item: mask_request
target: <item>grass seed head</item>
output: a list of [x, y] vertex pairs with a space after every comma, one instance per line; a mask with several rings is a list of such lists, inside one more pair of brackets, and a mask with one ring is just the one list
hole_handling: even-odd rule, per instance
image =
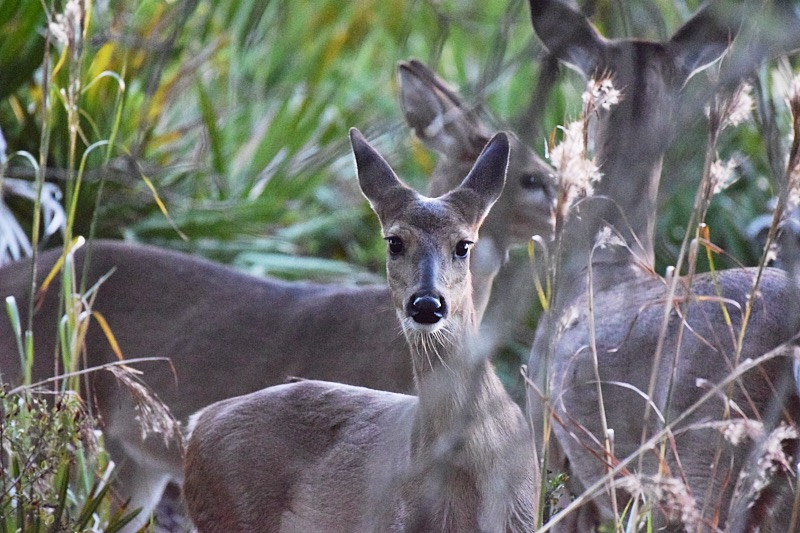
[[80, 43], [82, 38], [84, 17], [86, 12], [86, 8], [84, 4], [84, 0], [69, 0], [65, 5], [63, 13], [58, 13], [54, 15], [53, 19], [48, 26], [49, 31], [55, 41], [65, 46], [73, 46]]
[[584, 115], [587, 115], [596, 110], [608, 110], [612, 107], [620, 103], [622, 99], [622, 95], [621, 91], [615, 88], [609, 75], [599, 79], [589, 79], [586, 90], [582, 95], [582, 99], [584, 106]]
[[134, 401], [137, 413], [136, 417], [141, 426], [143, 440], [150, 434], [161, 434], [166, 445], [181, 436], [180, 423], [174, 418], [166, 405], [147, 387], [138, 379], [139, 372], [129, 367], [122, 365], [114, 365], [108, 367], [121, 384], [125, 386]]
[[650, 502], [669, 518], [671, 522], [679, 520], [688, 531], [695, 531], [702, 520], [695, 500], [685, 483], [676, 478], [658, 475], [653, 476], [629, 475], [621, 480], [621, 486], [635, 498], [642, 498], [645, 502]]
[[728, 102], [726, 109], [726, 119], [725, 124], [734, 127], [747, 121], [751, 118], [753, 109], [755, 108], [754, 100], [752, 95], [753, 87], [747, 82], [740, 84]]
[[585, 124], [583, 120], [573, 122], [563, 127], [559, 127], [563, 134], [563, 140], [549, 151], [549, 158], [559, 174], [559, 193], [558, 204], [561, 218], [566, 219], [570, 206], [579, 198], [592, 196], [594, 184], [600, 180], [602, 175], [594, 159], [588, 157], [585, 141]]
[[710, 177], [712, 184], [712, 194], [715, 195], [726, 189], [738, 179], [738, 175], [733, 171], [737, 168], [738, 164], [734, 159], [725, 160], [715, 159], [710, 168]]
[[604, 226], [597, 234], [595, 240], [595, 247], [602, 249], [609, 247], [620, 246], [627, 246], [623, 238], [609, 226]]

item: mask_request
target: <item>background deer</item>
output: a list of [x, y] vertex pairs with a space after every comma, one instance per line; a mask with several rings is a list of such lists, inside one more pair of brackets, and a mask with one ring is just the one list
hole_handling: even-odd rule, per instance
[[[726, 49], [733, 34], [726, 18], [718, 18], [711, 6], [702, 9], [666, 42], [603, 39], [582, 15], [559, 1], [530, 0], [533, 28], [548, 50], [588, 78], [608, 76], [623, 94], [621, 103], [596, 115], [596, 156], [603, 174], [593, 196], [578, 203], [564, 220], [553, 305], [546, 319], [540, 322], [529, 365], [534, 381], [549, 379], [553, 429], [567, 457], [572, 475], [595, 499], [602, 521], [621, 516], [630, 496], [644, 493], [655, 506], [657, 521], [692, 530], [727, 526], [732, 530], [788, 524], [792, 504], [788, 484], [789, 472], [779, 469], [776, 482], [729, 514], [728, 510], [743, 463], [755, 447], [751, 441], [735, 445], [724, 442], [719, 425], [728, 419], [732, 427], [748, 418], [763, 422], [766, 435], [782, 420], [796, 422], [800, 406], [793, 386], [791, 357], [773, 357], [740, 376], [736, 383], [696, 406], [709, 388], [722, 383], [742, 360], [755, 359], [793, 341], [800, 330], [800, 293], [785, 273], [767, 268], [761, 275], [758, 290], [753, 293], [755, 269], [740, 269], [666, 280], [653, 272], [653, 226], [662, 159], [671, 131], [673, 111], [688, 77], [717, 59]], [[604, 491], [603, 481], [620, 460], [636, 456], [620, 474], [636, 473], [613, 485], [630, 490]], [[663, 448], [647, 441], [678, 419]], [[621, 239], [622, 245], [597, 241], [604, 227]], [[739, 337], [751, 292], [755, 295], [744, 333]], [[676, 503], [687, 492], [697, 503], [680, 508]], [[529, 394], [533, 414], [540, 412], [539, 395]], [[668, 482], [676, 481], [684, 492], [670, 493]], [[772, 511], [765, 512], [763, 503], [772, 503]], [[725, 400], [725, 392], [730, 392], [733, 404]]]
[[[552, 217], [544, 215], [553, 206], [555, 182], [552, 168], [539, 158], [515, 136], [507, 133], [511, 149], [508, 180], [502, 196], [483, 225], [481, 232], [481, 245], [471, 259], [475, 305], [479, 320], [484, 316], [491, 292], [499, 290], [503, 296], [492, 298], [493, 305], [505, 307], [490, 326], [491, 331], [502, 326], [497, 323], [517, 314], [508, 300], [515, 294], [517, 303], [524, 288], [513, 280], [503, 279], [500, 287], [492, 286], [501, 266], [506, 264], [509, 248], [527, 245], [532, 235], [541, 235], [547, 239], [552, 233]], [[457, 94], [420, 62], [412, 60], [400, 64], [398, 68], [401, 102], [406, 120], [417, 135], [428, 147], [442, 155], [433, 173], [428, 192], [431, 196], [440, 196], [456, 187], [461, 176], [465, 176], [490, 138], [491, 131], [480, 119], [476, 110], [466, 109]], [[529, 299], [522, 298], [526, 307]], [[526, 267], [526, 279], [530, 273]]]
[[200, 531], [277, 531], [290, 530], [335, 531], [530, 531], [534, 523], [535, 466], [526, 422], [519, 407], [509, 398], [480, 349], [477, 318], [472, 299], [469, 256], [483, 218], [502, 191], [508, 155], [508, 139], [502, 132], [491, 140], [460, 187], [438, 198], [424, 198], [406, 186], [356, 129], [350, 132], [361, 188], [380, 220], [388, 244], [387, 275], [394, 307], [409, 346], [418, 398], [328, 382], [305, 381], [268, 388], [252, 394], [214, 404], [193, 417], [185, 464], [185, 494], [191, 517]]
[[[99, 288], [93, 309], [105, 316], [126, 359], [160, 356], [170, 358], [170, 362], [137, 363], [145, 383], [163, 400], [179, 421], [210, 403], [282, 382], [289, 376], [324, 379], [392, 391], [410, 391], [413, 386], [409, 351], [401, 336], [387, 287], [354, 287], [285, 282], [254, 277], [197, 258], [147, 246], [99, 240], [76, 253], [76, 272], [82, 272], [88, 252], [87, 287], [110, 272], [114, 272]], [[130, 500], [129, 509], [144, 508], [134, 525], [143, 524], [168, 482], [181, 483], [181, 449], [177, 442], [164, 443], [159, 434], [143, 439], [133, 396], [111, 373], [99, 372], [91, 376], [91, 391], [102, 420], [106, 447], [117, 464], [117, 492], [121, 501]], [[487, 127], [462, 106], [457, 96], [419, 62], [400, 65], [401, 101], [408, 120], [426, 143], [443, 154], [429, 185], [438, 194], [456, 188], [488, 139]], [[549, 232], [553, 185], [550, 168], [512, 137], [513, 150], [509, 171], [509, 185], [481, 232], [491, 253], [483, 253], [473, 277], [480, 308], [485, 308], [491, 286], [509, 246], [526, 242], [532, 234]], [[52, 376], [59, 318], [59, 286], [53, 286], [41, 301], [33, 323], [36, 359], [35, 377]], [[30, 262], [19, 262], [0, 269], [0, 297], [13, 295], [22, 309], [30, 297]], [[7, 317], [0, 320], [0, 369], [5, 380], [12, 379], [19, 370], [17, 347]], [[102, 331], [94, 325], [89, 328], [85, 343], [88, 368], [117, 359]], [[58, 260], [60, 250], [41, 253], [38, 269], [43, 278]]]

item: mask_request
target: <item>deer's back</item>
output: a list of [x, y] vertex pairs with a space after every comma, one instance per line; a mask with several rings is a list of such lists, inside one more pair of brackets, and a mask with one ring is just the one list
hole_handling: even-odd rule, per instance
[[[594, 295], [594, 314], [598, 365], [608, 426], [614, 430], [615, 457], [622, 459], [637, 451], [641, 442], [645, 404], [652, 372], [658, 372], [652, 403], [668, 421], [676, 419], [714, 386], [732, 374], [737, 358], [735, 342], [742, 323], [755, 269], [739, 269], [719, 272], [716, 286], [709, 274], [696, 276], [689, 292], [683, 283], [673, 304], [659, 365], [653, 370], [668, 289], [666, 281], [652, 277], [631, 281]], [[588, 301], [585, 297], [575, 302], [573, 319], [565, 322], [556, 341], [552, 403], [569, 427], [555, 426], [575, 474], [586, 486], [606, 473], [598, 457], [585, 449], [586, 434], [568, 421], [578, 421], [601, 442], [603, 435], [598, 413], [599, 405], [589, 334]], [[724, 444], [722, 464], [734, 466], [720, 468], [714, 477], [709, 468], [721, 439], [721, 429], [704, 423], [723, 420], [725, 388], [681, 423], [675, 434], [682, 469], [696, 499], [707, 498], [708, 487], [713, 498], [729, 501], [736, 478], [727, 477], [740, 468], [750, 449], [746, 443], [735, 448]], [[800, 330], [800, 292], [782, 271], [766, 269], [750, 316], [738, 360], [753, 359], [793, 339]], [[733, 399], [747, 417], [764, 421], [767, 428], [775, 426], [781, 418], [779, 407], [797, 421], [800, 411], [794, 386], [791, 357], [780, 356], [766, 362], [758, 369], [746, 372], [733, 390]], [[645, 474], [658, 473], [656, 452], [645, 453]], [[651, 410], [647, 425], [648, 438], [664, 427]], [[671, 454], [672, 475], [679, 478], [681, 470]], [[567, 436], [572, 431], [583, 437], [580, 445]], [[722, 310], [724, 304], [731, 322], [729, 327]]]
[[194, 523], [202, 531], [359, 531], [371, 520], [362, 513], [379, 513], [392, 506], [391, 498], [384, 499], [396, 481], [389, 476], [404, 471], [408, 466], [411, 421], [416, 404], [414, 397], [319, 381], [302, 381], [268, 388], [248, 395], [214, 404], [192, 417], [192, 432], [186, 452], [185, 496]]
[[[169, 357], [172, 365], [162, 362], [139, 364], [145, 380], [181, 419], [212, 402], [282, 382], [291, 375], [345, 382], [386, 390], [407, 391], [413, 387], [408, 352], [386, 287], [353, 287], [286, 282], [255, 277], [194, 257], [151, 247], [111, 241], [97, 241], [92, 248], [88, 278], [88, 287], [113, 269], [111, 276], [101, 285], [93, 308], [105, 317], [126, 359], [145, 357]], [[51, 375], [60, 287], [56, 284], [50, 288], [33, 320], [38, 377]], [[15, 295], [19, 306], [26, 309], [29, 292], [30, 264], [26, 261], [9, 265], [0, 270], [0, 296]], [[5, 380], [13, 379], [19, 367], [17, 351], [7, 318], [0, 320], [0, 359]], [[117, 360], [98, 324], [92, 324], [86, 341], [89, 366]], [[58, 251], [47, 251], [40, 256], [39, 279], [43, 278], [58, 258]], [[82, 272], [85, 249], [76, 255], [77, 272]]]

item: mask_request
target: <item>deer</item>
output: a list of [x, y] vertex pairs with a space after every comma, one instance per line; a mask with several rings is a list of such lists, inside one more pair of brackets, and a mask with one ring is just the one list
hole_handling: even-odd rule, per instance
[[[584, 493], [591, 502], [578, 510], [579, 500], [554, 517], [548, 527], [559, 528], [561, 519], [574, 522], [564, 530], [591, 530], [601, 522], [617, 519], [635, 497], [650, 488], [662, 489], [673, 479], [692, 503], [679, 509], [650, 492], [655, 527], [695, 530], [785, 531], [792, 512], [791, 468], [780, 468], [772, 481], [750, 499], [736, 500], [735, 493], [745, 464], [758, 453], [757, 441], [726, 442], [720, 430], [755, 420], [763, 424], [764, 434], [800, 418], [800, 402], [792, 381], [792, 356], [800, 328], [800, 292], [791, 278], [777, 269], [738, 268], [709, 274], [659, 275], [653, 270], [656, 199], [664, 153], [674, 132], [674, 110], [682, 100], [681, 89], [693, 74], [714, 63], [725, 53], [735, 32], [732, 19], [719, 18], [714, 4], [704, 6], [665, 42], [605, 39], [577, 9], [556, 0], [529, 0], [533, 30], [552, 55], [587, 78], [609, 77], [622, 92], [622, 102], [595, 115], [595, 154], [603, 175], [592, 196], [575, 203], [563, 224], [562, 246], [556, 250], [558, 265], [554, 300], [546, 316], [539, 322], [529, 361], [529, 378], [540, 390], [550, 387], [547, 399], [532, 387], [528, 395], [529, 416], [535, 421], [549, 415], [558, 449], [552, 456], [566, 463], [575, 494]], [[788, 438], [782, 443], [793, 465], [797, 457], [797, 439]], [[597, 238], [606, 230], [617, 237], [615, 246]], [[535, 427], [537, 446], [542, 446], [541, 426]], [[759, 363], [738, 371], [745, 360]], [[744, 313], [752, 296], [750, 315]]]
[[350, 134], [360, 187], [379, 219], [387, 248], [387, 278], [395, 311], [409, 346], [417, 397], [309, 379], [271, 387], [209, 406], [192, 416], [186, 452], [184, 493], [191, 518], [199, 531], [530, 531], [534, 523], [536, 470], [527, 421], [518, 405], [508, 396], [481, 348], [477, 316], [471, 290], [470, 251], [478, 248], [478, 228], [503, 189], [509, 150], [508, 138], [502, 131], [491, 139], [460, 186], [439, 197], [427, 198], [407, 187], [355, 127]]
[[[104, 316], [126, 360], [166, 356], [170, 363], [154, 361], [131, 363], [143, 372], [142, 379], [180, 422], [205, 405], [283, 382], [290, 376], [321, 379], [397, 392], [409, 392], [414, 388], [408, 347], [402, 337], [387, 287], [290, 282], [256, 277], [193, 256], [139, 244], [102, 240], [90, 242], [75, 253], [76, 272], [86, 271], [87, 288], [109, 275], [97, 289], [93, 309]], [[166, 442], [156, 433], [143, 438], [132, 394], [109, 372], [93, 372], [85, 395], [99, 415], [108, 452], [116, 464], [115, 498], [129, 510], [142, 509], [126, 531], [134, 531], [147, 522], [167, 483], [182, 484], [182, 447], [177, 437]], [[457, 94], [418, 61], [400, 63], [401, 101], [407, 119], [424, 142], [442, 155], [431, 177], [430, 189], [442, 193], [458, 186], [466, 172], [463, 165], [475, 160], [489, 138], [487, 126], [462, 104]], [[508, 172], [509, 184], [487, 220], [481, 234], [487, 246], [472, 277], [482, 314], [508, 247], [524, 244], [534, 233], [548, 234], [554, 186], [551, 168], [532, 151], [510, 136], [513, 151]], [[51, 354], [56, 353], [60, 284], [56, 282], [38, 301], [33, 323], [35, 358], [34, 379], [43, 379], [54, 374]], [[0, 297], [14, 296], [27, 323], [26, 304], [31, 296], [31, 262], [23, 261], [0, 268]], [[7, 317], [0, 320], [0, 381], [14, 378], [19, 366], [16, 343]], [[86, 368], [118, 360], [103, 331], [92, 323], [85, 339]], [[59, 260], [60, 249], [39, 254], [37, 286]]]

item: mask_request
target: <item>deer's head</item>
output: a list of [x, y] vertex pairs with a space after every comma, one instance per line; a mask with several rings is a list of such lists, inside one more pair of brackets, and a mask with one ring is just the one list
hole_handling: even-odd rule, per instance
[[[417, 137], [441, 156], [430, 182], [429, 195], [438, 196], [457, 187], [473, 165], [490, 138], [490, 130], [481, 120], [477, 113], [465, 107], [456, 93], [419, 61], [413, 60], [398, 64], [401, 106], [407, 122], [413, 129]], [[521, 143], [514, 135], [508, 134], [510, 153], [505, 190], [484, 223], [481, 233], [483, 239], [492, 239], [499, 252], [504, 253], [511, 246], [526, 245], [532, 235], [540, 235], [549, 240], [552, 233], [552, 211], [554, 203], [556, 182], [552, 169], [529, 148]]]
[[[605, 39], [583, 15], [560, 0], [530, 0], [531, 18], [535, 32], [549, 51], [563, 63], [577, 71], [586, 78], [610, 78], [615, 88], [623, 92], [622, 101], [608, 111], [600, 110], [597, 127], [598, 153], [601, 161], [616, 157], [631, 160], [631, 155], [660, 157], [667, 145], [674, 124], [672, 118], [680, 90], [689, 78], [719, 60], [728, 48], [737, 30], [736, 19], [710, 4], [701, 9], [668, 40], [660, 42], [631, 39]], [[605, 174], [618, 170], [605, 168]]]
[[[701, 9], [668, 40], [659, 42], [631, 39], [608, 39], [602, 36], [582, 14], [563, 0], [529, 0], [534, 30], [547, 49], [563, 63], [591, 80], [609, 79], [622, 96], [619, 103], [604, 109], [602, 105], [588, 116], [594, 133], [591, 137], [603, 177], [595, 189], [595, 198], [579, 207], [582, 216], [571, 218], [568, 227], [572, 265], [566, 269], [569, 276], [579, 275], [586, 262], [598, 231], [604, 225], [614, 227], [639, 260], [650, 265], [654, 262], [654, 236], [656, 201], [664, 154], [676, 129], [675, 109], [679, 103], [689, 105], [700, 113], [699, 102], [689, 102], [680, 94], [689, 77], [721, 59], [736, 32], [735, 18], [725, 14], [711, 2]], [[592, 256], [595, 263], [626, 264], [633, 258], [626, 248], [608, 247]], [[568, 291], [560, 290], [562, 297], [569, 298]]]
[[487, 145], [462, 183], [452, 191], [436, 198], [422, 196], [400, 181], [388, 164], [355, 128], [350, 133], [360, 187], [379, 219], [387, 246], [387, 276], [397, 314], [406, 333], [434, 333], [455, 323], [462, 324], [474, 321], [469, 263], [470, 251], [478, 238], [478, 231], [491, 206], [497, 201], [503, 189], [509, 153], [508, 137], [503, 133], [497, 134]]

